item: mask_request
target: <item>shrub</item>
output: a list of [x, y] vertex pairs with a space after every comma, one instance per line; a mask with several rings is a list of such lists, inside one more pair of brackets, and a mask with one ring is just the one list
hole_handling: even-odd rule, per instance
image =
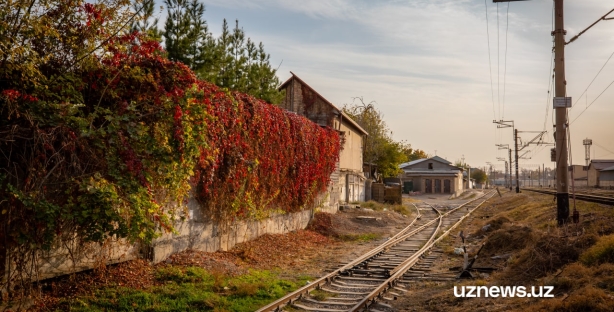
[[591, 247], [582, 254], [580, 258], [581, 262], [587, 265], [598, 265], [604, 263], [614, 263], [614, 235], [601, 236], [597, 241], [596, 244]]

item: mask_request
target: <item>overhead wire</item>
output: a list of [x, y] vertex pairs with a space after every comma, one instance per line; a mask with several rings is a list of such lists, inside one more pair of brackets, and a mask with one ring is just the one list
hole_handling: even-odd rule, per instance
[[578, 116], [577, 115], [574, 119], [570, 124], [572, 124], [589, 108], [602, 96], [614, 83], [614, 79], [596, 98], [595, 98]]
[[500, 40], [499, 31], [500, 33], [499, 20], [499, 4], [498, 2], [496, 6], [497, 18], [497, 107], [499, 114], [499, 119], [501, 119], [501, 115], [500, 86]]
[[506, 15], [506, 27], [505, 44], [504, 65], [504, 75], [503, 92], [502, 109], [502, 113], [501, 114], [503, 120], [505, 116], [505, 114], [504, 116], [505, 110], [505, 106], [506, 84], [506, 80], [507, 58], [508, 40], [509, 18], [509, 11], [510, 3], [508, 2], [507, 10]]
[[[606, 61], [598, 72], [586, 88], [583, 92], [578, 98], [578, 99], [582, 98], [582, 97], [587, 91], [599, 75], [608, 63], [614, 54], [614, 52], [613, 52]], [[570, 111], [573, 110], [574, 107], [573, 106], [570, 110]]]
[[488, 13], [487, 0], [484, 1], [485, 5], [486, 21], [487, 39], [488, 47], [489, 67], [489, 71], [491, 87], [491, 95], [493, 107], [493, 119], [496, 119], [495, 107], [494, 94], [494, 90], [492, 78], [492, 69], [491, 60], [490, 43], [488, 19]]
[[602, 146], [593, 141], [593, 145], [594, 144], [604, 150], [610, 153], [611, 154], [607, 154], [606, 156], [612, 154], [614, 154], [614, 152], [613, 152]]

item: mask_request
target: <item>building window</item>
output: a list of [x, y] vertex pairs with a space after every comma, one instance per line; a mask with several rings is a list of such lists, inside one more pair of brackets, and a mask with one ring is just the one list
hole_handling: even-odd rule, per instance
[[433, 169], [433, 163], [428, 163], [428, 169]]

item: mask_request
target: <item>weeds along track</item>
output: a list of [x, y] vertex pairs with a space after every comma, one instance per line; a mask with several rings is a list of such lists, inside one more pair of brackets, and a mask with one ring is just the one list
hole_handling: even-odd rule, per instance
[[437, 257], [426, 255], [432, 248], [455, 228], [473, 211], [479, 207], [497, 192], [492, 191], [462, 204], [432, 205], [424, 202], [413, 205], [419, 215], [406, 227], [384, 243], [347, 264], [274, 302], [257, 311], [282, 311], [289, 305], [293, 311], [315, 311], [332, 312], [369, 310], [370, 311], [390, 311], [390, 306], [385, 303], [406, 292], [406, 274], [411, 274], [410, 270], [418, 271], [427, 269]]

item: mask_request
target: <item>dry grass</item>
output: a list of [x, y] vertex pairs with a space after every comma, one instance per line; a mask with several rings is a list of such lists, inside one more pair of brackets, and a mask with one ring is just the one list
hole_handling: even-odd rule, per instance
[[371, 209], [375, 211], [380, 211], [389, 210], [394, 211], [406, 216], [411, 216], [412, 212], [409, 207], [409, 205], [399, 204], [386, 204], [380, 203], [373, 201], [368, 201], [366, 202], [361, 202], [359, 203], [361, 208], [366, 208]]
[[483, 223], [492, 225], [488, 235], [488, 242], [485, 248], [486, 253], [508, 251], [514, 255], [508, 261], [505, 269], [494, 276], [498, 284], [509, 285], [534, 285], [538, 284], [554, 286], [557, 299], [535, 300], [522, 304], [519, 310], [552, 311], [614, 311], [614, 234], [614, 213], [611, 207], [607, 207], [592, 203], [576, 202], [576, 206], [581, 215], [581, 222], [564, 227], [556, 226], [556, 207], [551, 196], [527, 194], [523, 193], [513, 196], [504, 196], [496, 206], [498, 215]]
[[583, 264], [590, 265], [596, 265], [604, 263], [614, 263], [614, 235], [608, 235], [599, 238], [595, 244], [583, 253], [580, 259]]
[[557, 299], [543, 300], [530, 308], [534, 311], [581, 312], [588, 311], [601, 312], [614, 311], [614, 301], [609, 293], [601, 289], [588, 285], [571, 294], [563, 299]]

